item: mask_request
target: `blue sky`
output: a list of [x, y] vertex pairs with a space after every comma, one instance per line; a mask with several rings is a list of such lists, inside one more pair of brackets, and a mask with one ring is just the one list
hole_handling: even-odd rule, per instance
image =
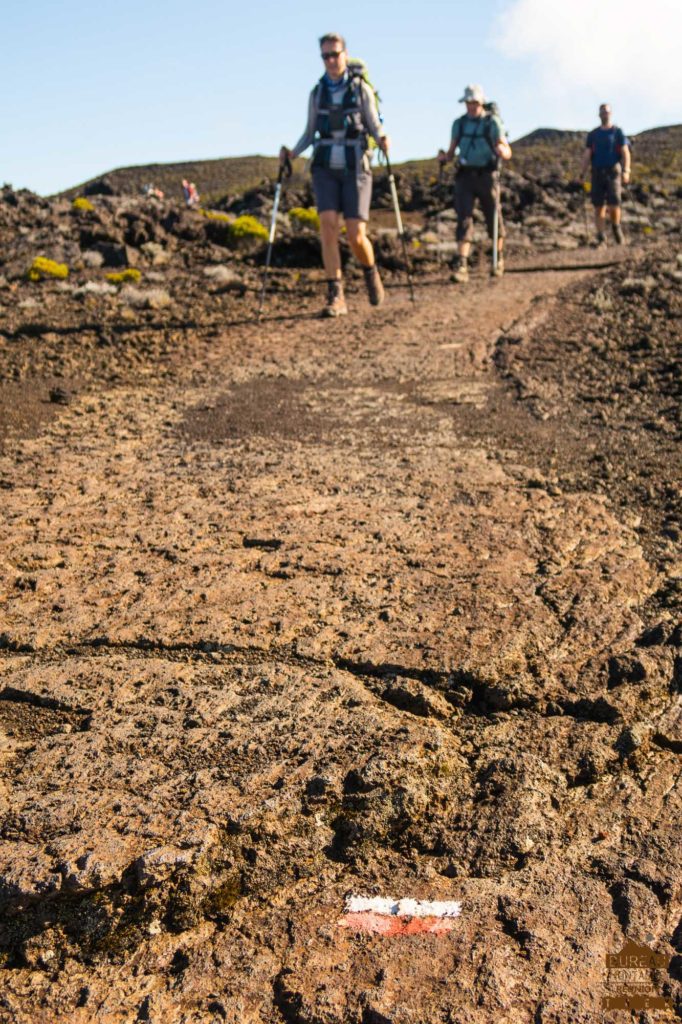
[[511, 139], [541, 126], [581, 129], [595, 125], [598, 102], [611, 100], [617, 121], [629, 132], [682, 121], [682, 64], [676, 51], [682, 32], [682, 6], [675, 0], [599, 0], [481, 0], [475, 5], [435, 0], [360, 3], [349, 0], [332, 8], [318, 2], [219, 3], [215, 0], [119, 0], [111, 6], [79, 0], [8, 0], [2, 19], [3, 60], [0, 71], [4, 110], [0, 144], [0, 180], [48, 195], [118, 166], [276, 152], [282, 142], [292, 146], [303, 129], [308, 91], [322, 71], [316, 37], [329, 29], [345, 33], [351, 54], [364, 57], [383, 98], [382, 110], [396, 160], [429, 156], [446, 143], [464, 83], [478, 82], [499, 102]]

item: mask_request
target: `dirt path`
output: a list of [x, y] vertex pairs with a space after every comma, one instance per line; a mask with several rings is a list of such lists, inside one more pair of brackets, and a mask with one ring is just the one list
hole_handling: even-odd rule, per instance
[[[311, 318], [317, 300], [304, 294], [294, 317], [288, 297], [273, 300], [263, 325], [243, 323], [219, 334], [160, 387], [150, 371], [128, 387], [94, 388], [63, 409], [36, 438], [7, 443], [0, 461], [4, 533], [0, 556], [0, 721], [2, 729], [0, 895], [10, 913], [0, 952], [5, 965], [0, 1021], [307, 1022], [546, 1022], [599, 1020], [606, 983], [605, 957], [629, 938], [652, 944], [675, 929], [675, 830], [680, 811], [676, 707], [671, 700], [672, 648], [654, 644], [644, 651], [644, 678], [627, 660], [643, 628], [641, 609], [660, 582], [630, 521], [601, 493], [561, 491], [546, 470], [561, 440], [535, 423], [539, 457], [512, 441], [529, 413], [505, 398], [492, 358], [499, 335], [526, 335], [558, 311], [556, 294], [576, 273], [513, 275], [462, 293], [433, 283], [415, 308], [395, 289], [384, 309], [371, 314], [359, 295], [347, 320], [331, 324]], [[349, 893], [463, 901], [462, 915], [448, 934], [368, 938], [336, 927]]]

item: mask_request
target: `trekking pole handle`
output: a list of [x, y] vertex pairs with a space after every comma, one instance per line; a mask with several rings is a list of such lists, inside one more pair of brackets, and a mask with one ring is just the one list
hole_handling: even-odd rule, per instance
[[280, 163], [277, 179], [278, 184], [282, 183], [284, 176], [288, 178], [292, 176], [292, 166], [289, 157], [287, 156], [284, 161]]

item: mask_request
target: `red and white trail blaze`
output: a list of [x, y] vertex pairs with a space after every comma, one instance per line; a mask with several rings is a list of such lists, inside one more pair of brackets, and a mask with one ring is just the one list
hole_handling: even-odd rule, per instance
[[345, 913], [338, 921], [338, 926], [355, 931], [390, 936], [398, 935], [435, 934], [443, 934], [455, 928], [454, 919], [461, 914], [461, 903], [456, 901], [423, 901], [412, 899], [395, 900], [381, 897], [368, 898], [352, 896], [346, 900]]

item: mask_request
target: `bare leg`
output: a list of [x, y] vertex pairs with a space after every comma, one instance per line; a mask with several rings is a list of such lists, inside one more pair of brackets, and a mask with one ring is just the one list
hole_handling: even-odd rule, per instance
[[347, 235], [351, 250], [362, 266], [366, 267], [370, 267], [374, 265], [375, 259], [372, 245], [366, 233], [366, 224], [363, 220], [352, 218], [346, 220]]
[[[467, 241], [458, 242], [458, 256], [462, 259], [468, 260], [471, 249], [471, 243]], [[498, 254], [502, 254], [504, 247], [504, 238], [499, 237], [497, 246]]]
[[598, 235], [604, 235], [606, 227], [606, 207], [604, 206], [594, 208], [595, 224]]
[[320, 229], [323, 263], [327, 280], [341, 279], [341, 263], [339, 247], [339, 214], [334, 210], [320, 212]]
[[363, 268], [368, 297], [371, 305], [378, 306], [384, 302], [384, 290], [378, 269], [375, 263], [375, 257], [373, 247], [366, 234], [366, 223], [360, 219], [348, 218], [346, 224], [349, 243], [355, 256]]
[[622, 245], [625, 241], [624, 235], [621, 226], [621, 207], [618, 205], [614, 206], [610, 206], [608, 210], [614, 238], [617, 244]]

